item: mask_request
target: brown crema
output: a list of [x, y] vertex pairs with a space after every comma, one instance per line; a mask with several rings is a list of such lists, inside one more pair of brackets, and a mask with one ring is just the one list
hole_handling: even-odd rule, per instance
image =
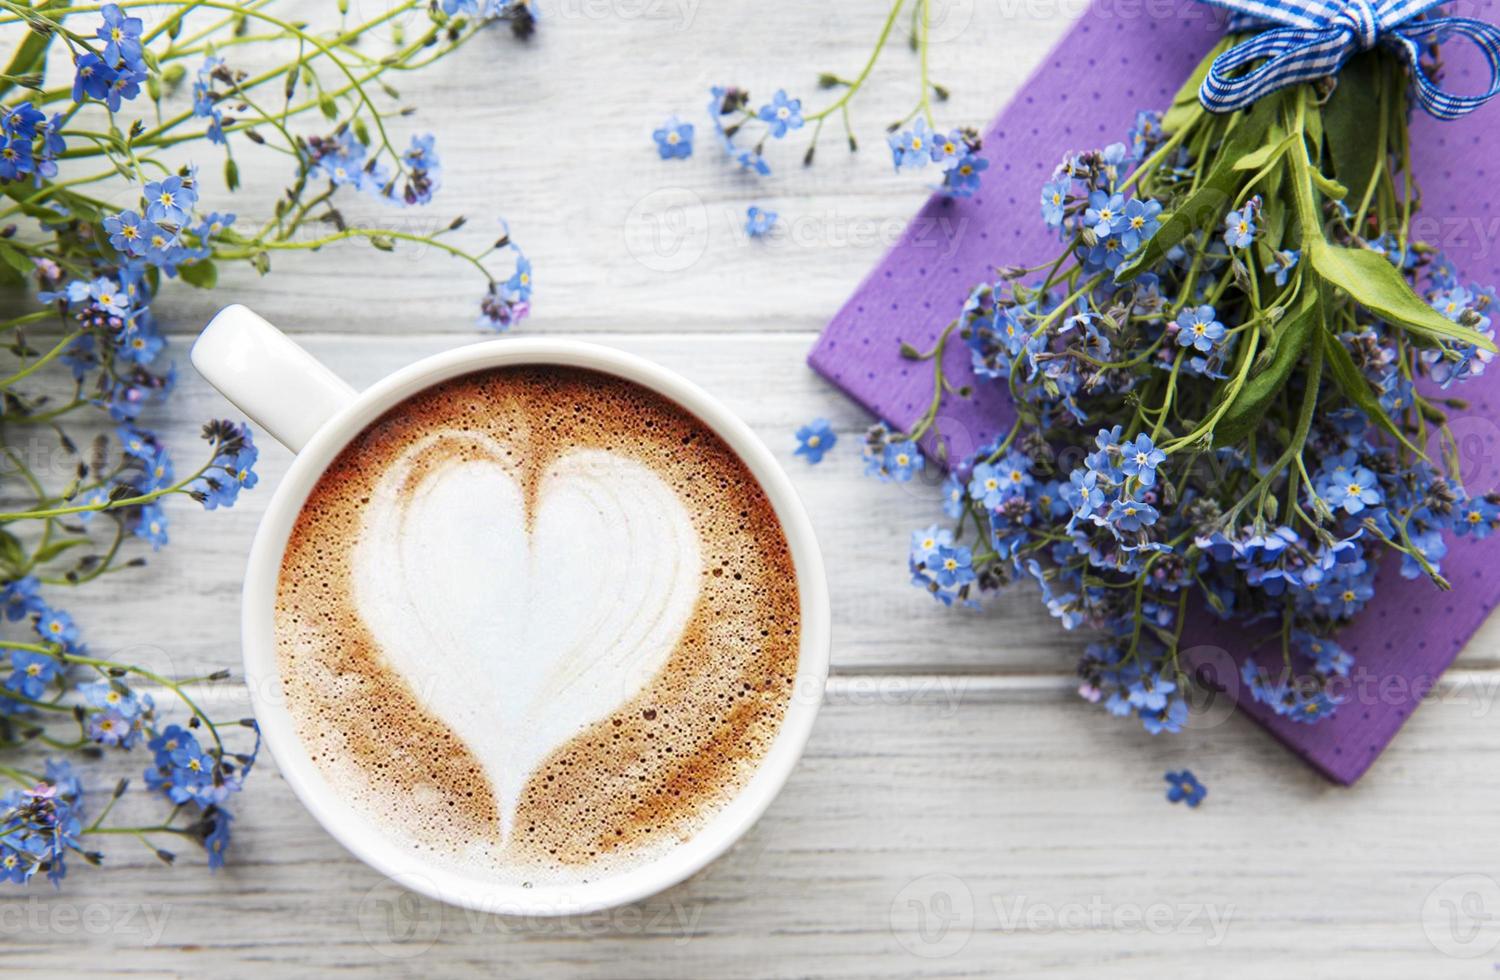
[[[399, 841], [435, 861], [518, 882], [586, 881], [628, 869], [690, 837], [746, 784], [776, 736], [795, 685], [801, 625], [797, 585], [787, 539], [763, 490], [737, 455], [697, 417], [663, 396], [610, 375], [557, 365], [479, 371], [430, 387], [388, 411], [346, 446], [320, 478], [296, 520], [280, 565], [275, 616], [277, 656], [286, 702], [308, 754], [344, 799]], [[698, 536], [702, 568], [696, 604], [665, 665], [632, 697], [558, 747], [530, 775], [517, 805], [511, 837], [502, 843], [495, 793], [477, 756], [389, 665], [355, 608], [351, 562], [375, 488], [412, 445], [438, 432], [452, 434], [421, 455], [422, 466], [480, 453], [475, 435], [502, 445], [532, 512], [538, 482], [550, 463], [574, 449], [604, 450], [643, 464], [675, 490]], [[442, 670], [441, 651], [434, 651], [433, 670]]]

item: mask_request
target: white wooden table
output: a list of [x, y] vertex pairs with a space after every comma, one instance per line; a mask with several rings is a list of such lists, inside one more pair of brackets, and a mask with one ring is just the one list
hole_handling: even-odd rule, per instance
[[[366, 969], [392, 974], [536, 976], [982, 975], [1489, 976], [1500, 966], [1500, 852], [1495, 836], [1500, 726], [1490, 707], [1500, 688], [1499, 628], [1487, 629], [1356, 789], [1329, 786], [1243, 717], [1156, 740], [1080, 701], [1070, 675], [1080, 642], [1059, 632], [1030, 593], [1005, 597], [981, 615], [946, 611], [906, 584], [907, 533], [936, 515], [933, 488], [881, 486], [859, 475], [858, 436], [869, 419], [803, 365], [815, 335], [925, 197], [921, 180], [890, 174], [881, 127], [907, 111], [916, 86], [910, 55], [896, 45], [853, 110], [866, 150], [851, 158], [827, 136], [817, 166], [804, 172], [790, 149], [776, 178], [758, 183], [724, 167], [703, 118], [709, 84], [733, 81], [764, 97], [781, 84], [814, 100], [817, 71], [854, 72], [878, 29], [885, 4], [702, 3], [697, 0], [542, 0], [542, 28], [525, 47], [500, 33], [400, 85], [420, 127], [438, 132], [445, 188], [426, 214], [349, 209], [360, 218], [442, 223], [463, 212], [482, 243], [502, 212], [536, 265], [536, 311], [525, 334], [590, 338], [652, 357], [696, 380], [744, 415], [784, 462], [807, 503], [827, 557], [834, 605], [833, 681], [805, 759], [766, 817], [731, 853], [689, 882], [633, 907], [577, 920], [508, 919], [445, 908], [398, 890], [349, 856], [300, 807], [268, 759], [238, 801], [231, 866], [211, 877], [192, 853], [170, 869], [125, 841], [102, 870], [76, 866], [63, 889], [0, 890], [0, 966], [6, 973], [256, 975]], [[438, 254], [381, 254], [351, 245], [278, 261], [269, 280], [234, 272], [212, 296], [179, 287], [160, 300], [184, 375], [163, 428], [185, 454], [202, 419], [231, 410], [186, 367], [186, 346], [218, 302], [246, 301], [359, 386], [423, 355], [473, 341], [478, 282]], [[94, 642], [188, 670], [238, 667], [238, 587], [251, 533], [290, 455], [266, 445], [261, 485], [228, 513], [203, 514], [184, 501], [172, 511], [174, 543], [147, 569], [101, 582], [72, 607]], [[955, 91], [943, 119], [982, 125], [1039, 61], [1083, 4], [955, 0], [935, 34], [934, 76]], [[657, 162], [648, 133], [674, 109], [699, 125], [699, 152], [689, 162]], [[792, 456], [794, 427], [820, 414], [834, 420], [842, 443], [818, 468]], [[1163, 770], [1191, 766], [1211, 790], [1198, 811], [1165, 802]], [[782, 235], [750, 243], [739, 230], [751, 202], [782, 212]], [[282, 171], [248, 166], [238, 209], [272, 198]], [[242, 691], [230, 684], [221, 710], [245, 710]], [[89, 790], [106, 795], [114, 774], [94, 771]], [[117, 771], [139, 775], [139, 752]]]

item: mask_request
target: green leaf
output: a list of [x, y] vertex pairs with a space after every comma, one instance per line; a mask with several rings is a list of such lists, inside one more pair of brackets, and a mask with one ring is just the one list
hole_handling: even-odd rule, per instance
[[1151, 239], [1130, 259], [1120, 266], [1115, 275], [1116, 283], [1127, 282], [1156, 265], [1170, 249], [1196, 229], [1216, 224], [1228, 210], [1236, 192], [1248, 178], [1234, 166], [1244, 156], [1260, 147], [1273, 122], [1279, 117], [1283, 99], [1278, 96], [1269, 96], [1256, 104], [1224, 138], [1215, 156], [1213, 168], [1194, 193], [1166, 218]]
[[1354, 207], [1363, 201], [1384, 148], [1376, 145], [1374, 133], [1378, 126], [1381, 84], [1379, 56], [1373, 51], [1351, 57], [1337, 77], [1339, 83], [1321, 112], [1328, 150], [1332, 158], [1334, 176], [1352, 192]]
[[4, 242], [0, 242], [0, 256], [9, 267], [19, 273], [23, 280], [35, 271], [35, 265], [22, 251]]
[[1283, 318], [1276, 327], [1267, 363], [1262, 366], [1262, 358], [1258, 358], [1249, 378], [1227, 410], [1214, 426], [1213, 443], [1215, 447], [1238, 445], [1248, 438], [1258, 425], [1302, 358], [1308, 344], [1321, 324], [1323, 312], [1315, 291], [1304, 291], [1300, 304], [1289, 316]]
[[1270, 142], [1257, 149], [1245, 154], [1236, 161], [1232, 169], [1239, 171], [1258, 171], [1274, 159], [1285, 153], [1295, 142], [1299, 138], [1298, 134], [1291, 134], [1276, 142]]
[[1310, 147], [1309, 151], [1311, 159], [1316, 160], [1322, 159], [1325, 135], [1322, 113], [1318, 111], [1308, 111], [1304, 117], [1304, 125], [1305, 135]]
[[1426, 454], [1410, 442], [1406, 435], [1387, 414], [1342, 342], [1330, 330], [1324, 329], [1322, 341], [1326, 357], [1325, 362], [1331, 376], [1348, 399], [1371, 420], [1393, 436], [1420, 458], [1427, 459]]
[[1309, 248], [1311, 265], [1329, 283], [1342, 289], [1357, 303], [1393, 325], [1432, 339], [1445, 339], [1473, 345], [1492, 352], [1497, 351], [1494, 342], [1474, 330], [1449, 320], [1416, 295], [1404, 277], [1383, 255], [1368, 249], [1352, 249], [1332, 245], [1321, 239], [1315, 239]]
[[0, 530], [0, 562], [10, 570], [14, 571], [23, 568], [26, 562], [26, 554], [19, 540], [8, 531]]
[[1195, 70], [1178, 90], [1171, 106], [1162, 118], [1163, 131], [1169, 134], [1177, 132], [1206, 113], [1198, 97], [1199, 91], [1214, 59], [1230, 46], [1231, 38], [1223, 38], [1200, 62]]
[[179, 266], [179, 277], [185, 282], [197, 287], [205, 289], [213, 289], [217, 283], [217, 267], [211, 259], [200, 259], [190, 264]]

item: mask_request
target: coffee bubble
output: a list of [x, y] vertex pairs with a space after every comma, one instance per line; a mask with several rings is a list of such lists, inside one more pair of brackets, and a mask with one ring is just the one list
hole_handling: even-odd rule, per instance
[[496, 880], [534, 884], [590, 881], [640, 865], [689, 837], [746, 784], [775, 737], [794, 689], [802, 623], [790, 550], [774, 509], [744, 463], [703, 422], [665, 397], [610, 375], [563, 367], [525, 367], [476, 372], [420, 392], [379, 418], [331, 463], [304, 504], [282, 558], [276, 606], [277, 652], [290, 711], [311, 757], [343, 797], [389, 835], [429, 859]]

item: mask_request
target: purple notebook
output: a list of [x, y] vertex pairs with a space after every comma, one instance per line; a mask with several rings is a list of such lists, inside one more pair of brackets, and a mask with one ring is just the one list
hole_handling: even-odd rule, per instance
[[[934, 197], [923, 207], [898, 243], [833, 318], [809, 358], [812, 366], [877, 416], [904, 427], [921, 415], [931, 394], [931, 367], [902, 360], [897, 349], [902, 340], [925, 350], [956, 314], [971, 286], [990, 279], [995, 265], [1032, 265], [1055, 258], [1058, 240], [1039, 221], [1040, 188], [1064, 153], [1123, 140], [1139, 108], [1163, 108], [1221, 34], [1217, 15], [1204, 5], [1183, 2], [1175, 17], [1143, 15], [1152, 6], [1097, 0], [984, 134], [984, 155], [991, 161], [979, 196], [961, 201]], [[1315, 725], [1292, 724], [1251, 701], [1221, 658], [1216, 671], [1243, 710], [1329, 779], [1348, 785], [1364, 773], [1500, 598], [1500, 575], [1485, 574], [1496, 555], [1487, 542], [1454, 541], [1442, 567], [1456, 589], [1444, 593], [1427, 580], [1402, 580], [1391, 561], [1378, 572], [1377, 601], [1339, 636], [1358, 662], [1344, 703], [1333, 717]], [[1488, 169], [1500, 169], [1500, 103], [1453, 122], [1439, 122], [1418, 111], [1414, 124], [1414, 170], [1425, 183], [1417, 237], [1443, 246], [1467, 280], [1489, 285], [1500, 282], [1500, 219]], [[1451, 422], [1460, 442], [1466, 488], [1474, 496], [1500, 487], [1500, 365], [1499, 361], [1488, 374], [1451, 391], [1471, 404]], [[945, 400], [939, 421], [952, 458], [959, 459], [1006, 429], [1013, 415], [999, 386], [980, 382], [975, 398]], [[1488, 72], [1464, 50], [1448, 50], [1447, 88], [1466, 93], [1482, 91]], [[1184, 642], [1222, 648], [1236, 663], [1251, 653], [1238, 631], [1209, 623]], [[957, 341], [949, 345], [945, 368], [957, 384], [969, 378], [967, 349]], [[1482, 0], [1467, 15], [1487, 17], [1495, 4]]]

